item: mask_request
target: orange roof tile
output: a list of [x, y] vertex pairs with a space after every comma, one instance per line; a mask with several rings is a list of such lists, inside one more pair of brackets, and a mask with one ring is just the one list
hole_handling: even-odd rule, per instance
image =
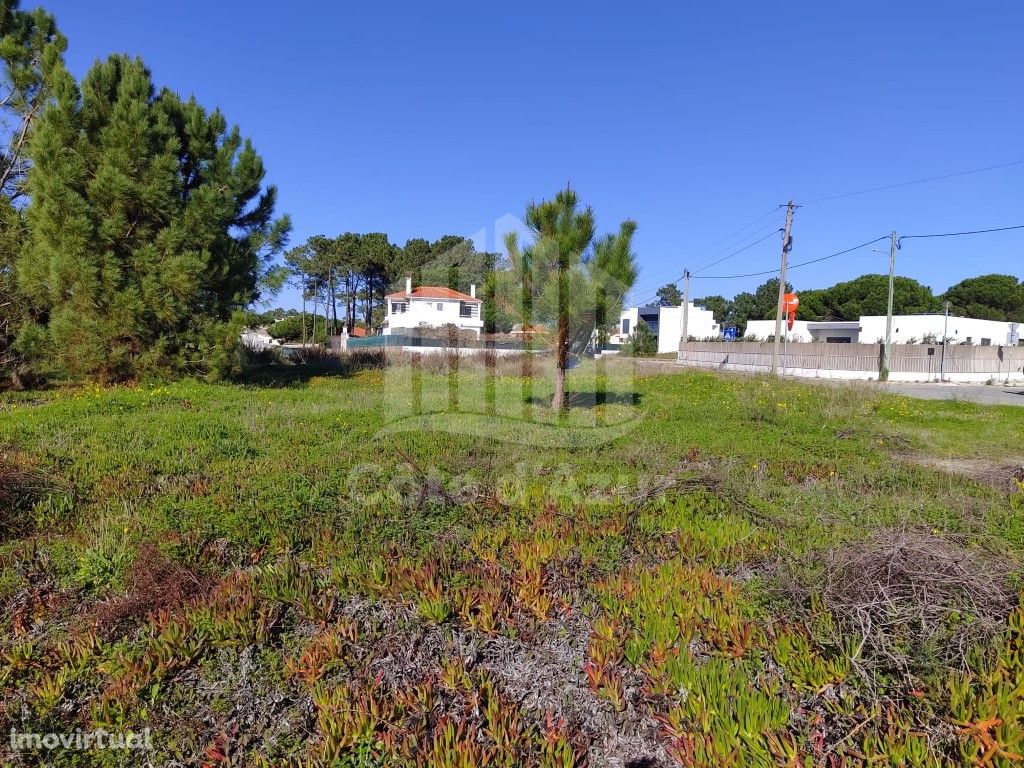
[[439, 299], [456, 300], [472, 302], [481, 302], [481, 300], [470, 296], [461, 292], [445, 287], [427, 286], [420, 286], [413, 289], [412, 294], [406, 294], [405, 290], [392, 293], [385, 295], [389, 299], [417, 298], [430, 299]]

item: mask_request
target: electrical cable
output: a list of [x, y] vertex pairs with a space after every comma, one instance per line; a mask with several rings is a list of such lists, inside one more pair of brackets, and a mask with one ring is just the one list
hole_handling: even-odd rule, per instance
[[805, 205], [887, 190], [918, 184], [943, 180], [966, 175], [1015, 166], [1024, 165], [1024, 159], [990, 166], [962, 171], [904, 182], [886, 185], [838, 194], [823, 196], [804, 202]]
[[978, 230], [955, 232], [946, 233], [916, 234], [906, 235], [900, 236], [899, 240], [908, 239], [933, 238], [940, 237], [949, 237], [980, 234], [1013, 230], [1024, 229], [1024, 224], [1018, 225]]
[[[828, 260], [860, 249], [884, 240], [888, 239], [890, 235], [885, 235], [861, 244], [829, 255], [798, 263], [787, 265], [787, 269], [793, 269]], [[777, 267], [775, 269], [758, 272], [734, 275], [724, 275], [702, 276], [698, 279], [710, 280], [717, 279], [734, 279], [776, 274], [780, 271]]]
[[755, 241], [712, 262], [691, 271], [691, 278], [702, 271], [723, 262], [728, 259], [766, 240], [781, 231], [781, 229], [776, 229]]
[[[721, 243], [725, 242], [768, 217], [776, 214], [781, 206], [777, 206], [774, 209], [756, 218], [727, 235], [694, 252], [688, 258], [692, 260], [710, 250]], [[656, 275], [663, 275], [670, 271], [674, 268], [668, 267], [645, 275], [645, 285], [641, 292], [646, 293], [656, 287], [661, 287], [660, 279], [651, 283], [646, 281]], [[728, 246], [712, 256], [712, 258], [737, 245], [748, 237], [744, 237], [732, 245]], [[761, 231], [765, 228], [760, 226], [751, 236]], [[659, 285], [654, 285], [656, 281]], [[680, 279], [672, 282], [678, 282]]]
[[[716, 265], [766, 240], [782, 230], [775, 229], [757, 240], [750, 243], [712, 262], [708, 262], [696, 270], [698, 272]], [[638, 304], [638, 306], [645, 306], [647, 301], [651, 301], [658, 297], [655, 291], [649, 298]], [[683, 275], [663, 285], [675, 285], [684, 279], [685, 275]], [[767, 226], [775, 227], [777, 223], [773, 223]], [[691, 277], [697, 273], [691, 270]], [[760, 232], [764, 227], [754, 232]]]

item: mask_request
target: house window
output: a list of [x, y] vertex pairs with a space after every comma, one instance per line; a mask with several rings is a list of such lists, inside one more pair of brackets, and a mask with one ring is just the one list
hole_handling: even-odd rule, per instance
[[459, 314], [461, 318], [472, 318], [472, 305], [468, 302], [464, 301], [460, 301], [460, 310]]
[[981, 346], [985, 347], [990, 346], [991, 346], [991, 339], [989, 338], [982, 338], [981, 341]]
[[622, 335], [628, 336], [630, 332], [630, 319], [622, 319]]
[[437, 311], [443, 311], [444, 306], [442, 302], [438, 302], [436, 305]]
[[967, 336], [966, 339], [966, 343], [968, 344], [972, 344], [973, 342], [973, 337], [969, 336]]
[[851, 343], [851, 339], [848, 337], [836, 337], [826, 337], [826, 343]]
[[401, 314], [406, 312], [408, 308], [407, 302], [392, 302], [392, 314]]

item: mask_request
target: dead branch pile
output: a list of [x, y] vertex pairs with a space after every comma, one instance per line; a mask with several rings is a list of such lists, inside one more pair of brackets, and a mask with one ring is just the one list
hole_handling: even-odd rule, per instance
[[927, 660], [963, 666], [968, 648], [997, 634], [1005, 625], [1005, 619], [1016, 604], [1016, 595], [1009, 585], [1014, 564], [994, 553], [976, 547], [968, 548], [958, 537], [919, 530], [884, 529], [875, 533], [868, 541], [851, 544], [830, 552], [825, 561], [824, 583], [820, 591], [826, 608], [862, 638], [861, 665], [890, 666], [905, 673]]
[[53, 487], [43, 472], [21, 461], [13, 454], [0, 452], [0, 541], [24, 531], [28, 523], [26, 514], [37, 500]]
[[212, 578], [165, 556], [157, 547], [151, 544], [143, 544], [126, 577], [127, 593], [99, 603], [93, 619], [95, 626], [104, 637], [113, 636], [115, 631], [161, 611], [175, 610], [189, 601], [206, 594], [213, 588], [214, 582]]

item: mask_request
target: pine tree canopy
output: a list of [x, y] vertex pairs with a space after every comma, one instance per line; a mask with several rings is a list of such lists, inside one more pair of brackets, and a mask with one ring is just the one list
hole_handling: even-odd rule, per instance
[[68, 43], [58, 30], [54, 17], [44, 9], [21, 10], [19, 0], [0, 0], [0, 134], [0, 194], [11, 200], [20, 198], [27, 166], [26, 149], [32, 126], [49, 99], [47, 80], [57, 70], [63, 67], [63, 54]]
[[207, 367], [218, 329], [224, 329], [234, 313], [255, 301], [272, 257], [283, 248], [291, 225], [286, 216], [274, 219], [276, 188], [263, 186], [264, 165], [249, 141], [216, 110], [208, 112], [192, 98], [185, 100], [169, 89], [155, 90], [150, 73], [139, 59], [118, 55], [94, 64], [79, 87], [65, 69], [54, 74], [53, 99], [36, 124], [28, 151], [32, 164], [26, 185], [31, 198], [26, 214], [30, 235], [17, 266], [19, 283], [30, 301], [36, 322], [22, 334], [22, 345], [70, 372], [106, 380], [130, 378], [151, 369], [202, 370]]

